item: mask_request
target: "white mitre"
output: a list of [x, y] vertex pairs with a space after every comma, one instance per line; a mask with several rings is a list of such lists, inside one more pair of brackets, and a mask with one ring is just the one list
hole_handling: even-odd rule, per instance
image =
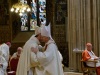
[[41, 31], [41, 35], [43, 36], [50, 37], [51, 40], [53, 40], [51, 36], [51, 31], [50, 24], [47, 26], [42, 26]]

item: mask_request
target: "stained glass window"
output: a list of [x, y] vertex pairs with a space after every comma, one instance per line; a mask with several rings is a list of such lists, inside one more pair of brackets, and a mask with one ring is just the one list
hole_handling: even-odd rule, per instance
[[23, 13], [23, 15], [19, 17], [21, 17], [21, 31], [28, 31], [29, 30], [28, 23], [28, 17], [27, 13]]
[[46, 0], [39, 0], [39, 20], [41, 25], [45, 25], [46, 23]]
[[[31, 4], [30, 7], [31, 5], [31, 10], [30, 17], [27, 16], [30, 16], [26, 13], [22, 13], [24, 14], [21, 16], [20, 15], [21, 21], [21, 31], [31, 31], [35, 30], [35, 28], [34, 30], [35, 26], [39, 26], [47, 24], [46, 23], [46, 0], [32, 0]], [[30, 20], [28, 20], [29, 17]], [[27, 3], [26, 1], [25, 3]], [[29, 21], [31, 22], [28, 22]]]

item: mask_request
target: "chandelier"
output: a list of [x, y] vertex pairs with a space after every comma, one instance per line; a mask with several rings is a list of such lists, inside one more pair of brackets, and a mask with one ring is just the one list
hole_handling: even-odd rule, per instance
[[30, 12], [31, 10], [28, 4], [26, 3], [24, 3], [20, 1], [20, 2], [17, 3], [12, 6], [11, 11], [12, 12], [19, 13], [20, 16], [22, 16], [22, 14], [26, 12]]

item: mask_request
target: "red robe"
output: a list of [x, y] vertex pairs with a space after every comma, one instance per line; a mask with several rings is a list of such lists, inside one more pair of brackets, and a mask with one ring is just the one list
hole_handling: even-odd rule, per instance
[[84, 50], [82, 54], [82, 59], [85, 61], [89, 60], [91, 57], [88, 52], [87, 50]]
[[[88, 52], [87, 50], [84, 50], [82, 54], [82, 58], [84, 61], [88, 61], [91, 57]], [[100, 75], [100, 67], [97, 67], [96, 69], [97, 75]]]

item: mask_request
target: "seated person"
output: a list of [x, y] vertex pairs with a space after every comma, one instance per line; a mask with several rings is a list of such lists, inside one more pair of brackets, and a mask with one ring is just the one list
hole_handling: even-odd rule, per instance
[[19, 47], [17, 48], [17, 52], [16, 52], [12, 55], [10, 59], [9, 64], [10, 71], [16, 71], [19, 58], [22, 51], [22, 49], [23, 48]]
[[[92, 48], [92, 44], [91, 43], [87, 43], [86, 46], [86, 50], [83, 51], [82, 56], [83, 61], [92, 61], [96, 60], [97, 61], [96, 65], [97, 69], [97, 75], [100, 75], [100, 65], [99, 58], [93, 53]], [[94, 67], [95, 66], [94, 62], [86, 62], [87, 66]]]
[[19, 47], [17, 48], [17, 52], [16, 52], [12, 55], [11, 59], [13, 58], [17, 59], [15, 58], [19, 58], [22, 51], [22, 49], [23, 48]]

